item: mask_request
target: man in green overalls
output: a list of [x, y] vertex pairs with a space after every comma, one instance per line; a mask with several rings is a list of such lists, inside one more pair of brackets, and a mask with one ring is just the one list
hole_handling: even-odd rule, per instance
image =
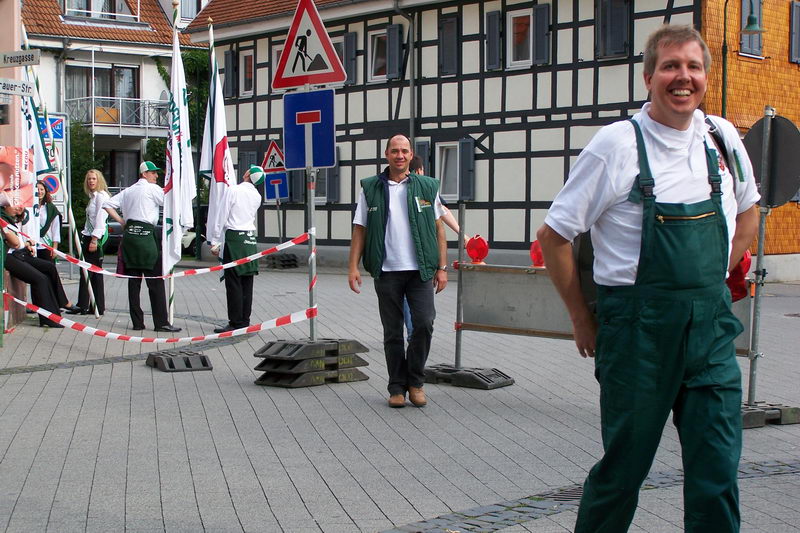
[[[538, 233], [550, 275], [568, 309], [573, 325], [576, 345], [582, 357], [595, 357], [595, 374], [600, 385], [600, 407], [604, 456], [591, 470], [585, 483], [575, 532], [626, 532], [636, 509], [640, 487], [648, 473], [670, 410], [680, 438], [685, 476], [685, 530], [693, 532], [734, 532], [739, 530], [737, 471], [741, 448], [741, 381], [733, 340], [744, 329], [731, 312], [725, 277], [754, 239], [758, 218], [754, 205], [759, 199], [750, 163], [734, 125], [716, 116], [711, 121], [724, 141], [729, 161], [722, 159], [702, 112], [697, 110], [705, 93], [711, 57], [700, 35], [689, 26], [664, 26], [649, 36], [644, 53], [644, 80], [651, 99], [633, 118], [603, 127], [580, 155]], [[590, 228], [595, 255], [593, 274], [598, 287], [597, 316], [590, 311], [582, 297], [570, 241]]]

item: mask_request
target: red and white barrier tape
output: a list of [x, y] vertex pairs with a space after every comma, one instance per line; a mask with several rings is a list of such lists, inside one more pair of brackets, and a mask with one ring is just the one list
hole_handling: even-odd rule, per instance
[[[300, 235], [290, 240], [252, 255], [221, 265], [198, 269], [190, 269], [160, 276], [131, 276], [108, 271], [97, 266], [60, 251], [42, 243], [45, 248], [54, 252], [64, 260], [90, 272], [112, 277], [125, 278], [164, 279], [197, 275], [220, 271], [238, 266], [307, 241], [314, 228], [308, 232]], [[20, 231], [13, 225], [0, 218], [0, 227], [8, 227], [30, 240], [28, 235]]]
[[258, 324], [222, 333], [202, 336], [173, 338], [140, 337], [120, 334], [97, 329], [84, 324], [73, 321], [29, 303], [25, 302], [6, 294], [6, 298], [68, 328], [87, 334], [115, 340], [142, 343], [155, 343], [159, 344], [185, 342], [194, 342], [232, 337], [272, 329], [290, 324], [298, 323], [317, 316], [317, 307], [309, 308], [303, 311], [299, 311]]

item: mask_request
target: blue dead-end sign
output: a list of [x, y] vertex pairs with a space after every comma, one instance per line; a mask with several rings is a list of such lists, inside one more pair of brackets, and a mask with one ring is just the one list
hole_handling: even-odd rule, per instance
[[283, 98], [284, 108], [284, 133], [285, 167], [288, 171], [309, 168], [330, 168], [336, 166], [335, 145], [334, 94], [332, 89], [285, 94]]

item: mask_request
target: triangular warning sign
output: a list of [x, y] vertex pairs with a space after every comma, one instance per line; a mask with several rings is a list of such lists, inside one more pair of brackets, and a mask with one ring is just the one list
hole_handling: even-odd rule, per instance
[[265, 173], [278, 172], [285, 172], [284, 156], [282, 152], [275, 141], [273, 139], [270, 144], [261, 165], [265, 172]]
[[272, 84], [273, 89], [282, 89], [298, 87], [308, 84], [318, 85], [345, 81], [346, 73], [326, 31], [313, 0], [299, 0]]

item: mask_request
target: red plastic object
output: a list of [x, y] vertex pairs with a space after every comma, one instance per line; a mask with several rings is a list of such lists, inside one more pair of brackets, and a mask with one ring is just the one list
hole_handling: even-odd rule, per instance
[[731, 293], [733, 303], [748, 296], [746, 277], [751, 265], [752, 259], [752, 255], [750, 251], [746, 250], [740, 262], [732, 269], [726, 282]]
[[530, 248], [530, 255], [532, 262], [532, 266], [537, 267], [544, 267], [545, 263], [540, 243], [536, 239], [532, 244]]
[[481, 236], [476, 234], [466, 243], [466, 250], [471, 259], [473, 264], [481, 264], [488, 254], [489, 248], [488, 243]]

